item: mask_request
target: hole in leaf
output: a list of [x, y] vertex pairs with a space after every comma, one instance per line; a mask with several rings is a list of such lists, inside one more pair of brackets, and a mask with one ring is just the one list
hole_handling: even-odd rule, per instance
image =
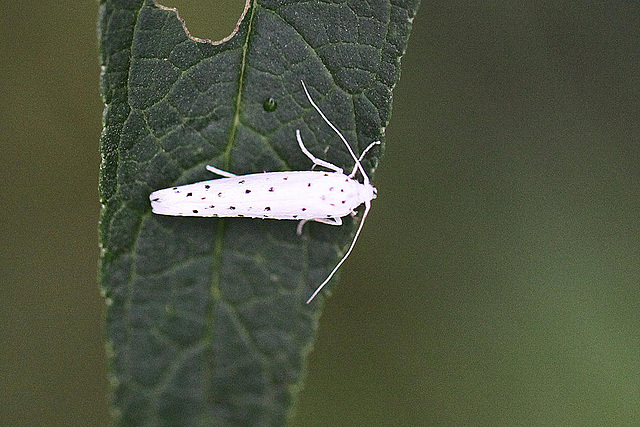
[[246, 0], [246, 4], [237, 0], [154, 0], [155, 5], [161, 9], [177, 11], [190, 38], [200, 42], [215, 44], [220, 44], [231, 38], [236, 32], [239, 24], [248, 9], [250, 1]]

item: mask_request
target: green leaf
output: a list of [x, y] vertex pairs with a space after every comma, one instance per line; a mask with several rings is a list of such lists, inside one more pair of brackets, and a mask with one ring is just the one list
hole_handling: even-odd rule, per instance
[[[103, 205], [100, 228], [102, 250], [100, 278], [107, 304], [107, 335], [113, 386], [113, 405], [118, 425], [136, 426], [201, 425], [283, 425], [303, 381], [306, 357], [313, 343], [323, 298], [322, 294], [308, 306], [305, 301], [336, 263], [352, 238], [356, 222], [348, 217], [341, 228], [319, 223], [306, 224], [303, 236], [297, 236], [294, 221], [165, 217], [151, 214], [148, 195], [156, 189], [216, 178], [204, 169], [207, 163], [239, 175], [259, 171], [308, 170], [312, 165], [296, 145], [295, 130], [299, 128], [309, 149], [322, 158], [350, 170], [354, 164], [341, 142], [308, 103], [299, 80], [304, 80], [323, 111], [345, 135], [357, 152], [383, 136], [391, 112], [391, 91], [398, 79], [400, 58], [404, 51], [419, 0], [375, 1], [316, 1], [271, 0], [251, 1], [234, 37], [219, 45], [190, 39], [173, 11], [159, 8], [150, 0], [102, 0], [99, 25], [103, 96], [106, 104], [101, 150], [100, 194]], [[377, 163], [379, 152], [368, 155], [363, 165], [371, 173]]]

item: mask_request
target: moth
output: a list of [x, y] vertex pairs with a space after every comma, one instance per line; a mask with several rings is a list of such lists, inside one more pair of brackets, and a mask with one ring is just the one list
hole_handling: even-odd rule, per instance
[[[306, 96], [310, 103], [346, 146], [354, 162], [353, 168], [347, 176], [342, 168], [314, 156], [303, 143], [300, 130], [296, 130], [296, 138], [300, 149], [315, 165], [329, 170], [264, 172], [245, 175], [236, 175], [209, 165], [206, 169], [222, 178], [162, 189], [150, 193], [150, 199], [153, 213], [163, 215], [209, 217], [241, 217], [286, 220], [300, 220], [296, 232], [301, 235], [303, 226], [308, 220], [338, 226], [342, 224], [342, 217], [349, 215], [355, 216], [360, 205], [365, 204], [364, 213], [349, 248], [331, 272], [307, 300], [308, 305], [329, 281], [351, 253], [358, 238], [377, 192], [361, 164], [364, 156], [381, 141], [373, 141], [358, 157], [342, 134], [331, 122], [313, 100], [305, 84], [301, 81]], [[362, 177], [362, 183], [355, 178], [359, 171]]]

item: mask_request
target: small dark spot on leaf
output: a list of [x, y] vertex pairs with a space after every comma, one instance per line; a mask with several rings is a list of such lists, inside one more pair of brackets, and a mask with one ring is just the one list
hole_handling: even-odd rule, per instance
[[298, 215], [292, 215], [292, 219], [293, 217], [294, 219], [298, 217]]
[[329, 191], [333, 191], [335, 188], [336, 187], [331, 187], [330, 186]]
[[238, 184], [244, 184], [245, 182], [245, 180], [242, 180], [238, 181]]
[[277, 106], [277, 102], [273, 97], [269, 97], [263, 102], [263, 106], [264, 110], [268, 112], [272, 112], [276, 110]]
[[193, 213], [198, 213], [198, 210], [195, 210], [194, 208]]
[[246, 190], [245, 191], [246, 194], [251, 193], [251, 190], [248, 189]]
[[307, 183], [309, 184], [306, 186], [311, 187], [311, 183]]
[[270, 187], [268, 191], [271, 192], [275, 191], [274, 190], [274, 187]]
[[159, 200], [159, 198], [155, 198], [151, 200], [154, 201], [154, 202]]
[[222, 197], [222, 192], [219, 192], [218, 195], [218, 197]]
[[344, 200], [340, 202], [343, 204], [344, 204], [347, 202]]
[[186, 197], [188, 197], [192, 196], [192, 192], [188, 192], [190, 193], [187, 193]]
[[328, 173], [324, 173], [324, 176], [327, 177], [330, 175]]
[[308, 210], [307, 209], [303, 207], [301, 210], [304, 211]]
[[210, 206], [208, 207], [212, 209], [216, 207], [214, 205], [210, 205]]
[[237, 209], [233, 206], [230, 206], [229, 208], [230, 210], [234, 210]]
[[210, 189], [210, 185], [205, 185], [204, 188], [206, 189]]
[[270, 207], [266, 207], [265, 206], [264, 211], [269, 211], [272, 209]]
[[174, 187], [171, 189], [176, 190], [177, 190], [178, 187]]
[[288, 180], [288, 177], [283, 177], [283, 180], [286, 180], [284, 181]]

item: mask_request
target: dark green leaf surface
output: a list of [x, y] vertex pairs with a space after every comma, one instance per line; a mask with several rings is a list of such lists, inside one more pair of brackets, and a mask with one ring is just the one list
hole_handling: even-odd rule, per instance
[[[102, 249], [101, 280], [108, 306], [107, 329], [114, 389], [113, 403], [118, 425], [144, 426], [195, 425], [283, 425], [303, 378], [306, 358], [317, 328], [322, 295], [308, 305], [304, 302], [340, 258], [354, 231], [355, 222], [347, 217], [342, 228], [314, 223], [305, 225], [303, 236], [297, 236], [295, 221], [166, 217], [151, 214], [148, 195], [156, 189], [216, 178], [205, 170], [207, 163], [239, 175], [260, 171], [307, 170], [312, 166], [296, 145], [295, 130], [299, 128], [308, 147], [317, 155], [348, 170], [354, 165], [344, 146], [310, 106], [299, 82], [305, 80], [316, 102], [359, 152], [373, 140], [381, 139], [391, 111], [391, 91], [399, 77], [399, 64], [419, 0], [375, 1], [253, 1], [234, 38], [218, 45], [191, 40], [173, 11], [160, 9], [150, 0], [102, 0], [99, 31], [102, 67], [102, 91], [106, 104], [103, 133], [100, 190], [103, 207], [100, 230]], [[378, 150], [365, 160], [365, 168], [372, 173]]]

